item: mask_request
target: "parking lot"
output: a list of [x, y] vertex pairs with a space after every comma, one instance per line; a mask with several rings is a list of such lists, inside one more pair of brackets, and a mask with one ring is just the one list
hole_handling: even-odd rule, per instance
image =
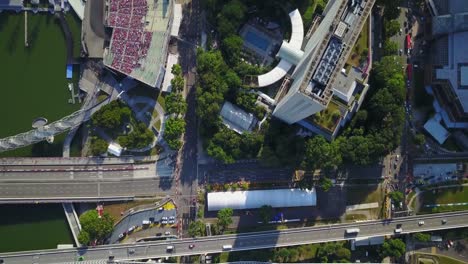
[[448, 163], [446, 164], [415, 164], [413, 168], [413, 174], [415, 178], [415, 183], [422, 184], [435, 184], [440, 183], [457, 180], [458, 178], [457, 167], [457, 163]]
[[142, 237], [175, 235], [177, 233], [172, 229], [177, 225], [176, 210], [175, 208], [167, 210], [162, 207], [134, 212], [123, 219], [115, 226], [112, 234], [109, 240], [110, 243], [117, 243], [120, 241], [126, 240], [130, 238], [132, 241]]

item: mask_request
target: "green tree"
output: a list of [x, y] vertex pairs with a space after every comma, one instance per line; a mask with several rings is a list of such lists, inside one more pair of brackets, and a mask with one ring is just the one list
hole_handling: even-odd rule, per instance
[[185, 84], [185, 82], [183, 76], [179, 75], [177, 75], [171, 80], [171, 84], [172, 88], [175, 92], [179, 92], [183, 91]]
[[78, 236], [78, 242], [83, 245], [88, 245], [90, 241], [89, 233], [83, 230], [81, 230]]
[[337, 259], [338, 259], [343, 263], [350, 262], [351, 256], [351, 251], [349, 249], [342, 247], [338, 249], [337, 249], [335, 253]]
[[106, 152], [109, 144], [104, 140], [100, 138], [96, 137], [93, 137], [91, 140], [90, 147], [92, 155], [95, 156], [100, 155]]
[[181, 75], [182, 75], [182, 69], [180, 64], [174, 64], [171, 70], [171, 73], [176, 76]]
[[94, 126], [99, 126], [108, 129], [112, 129], [116, 128], [130, 119], [131, 114], [131, 110], [127, 107], [117, 101], [114, 101], [104, 106], [97, 112], [93, 115], [91, 119]]
[[390, 192], [389, 195], [393, 202], [397, 204], [398, 204], [404, 200], [404, 196], [402, 192], [398, 191], [392, 191], [394, 192]]
[[382, 257], [386, 257], [388, 256], [392, 257], [399, 258], [403, 255], [406, 250], [406, 246], [404, 242], [400, 239], [391, 239], [385, 241], [381, 249], [381, 253]]
[[201, 220], [197, 220], [190, 223], [189, 227], [188, 232], [191, 237], [197, 237], [204, 236], [205, 234], [205, 225]]
[[424, 134], [418, 133], [417, 132], [414, 136], [413, 140], [416, 145], [421, 146], [425, 144], [425, 138]]
[[421, 242], [429, 242], [431, 239], [431, 235], [426, 233], [415, 233], [417, 234], [413, 234], [413, 237], [417, 240]]
[[88, 210], [79, 217], [79, 220], [83, 231], [89, 234], [89, 240], [92, 241], [96, 239], [99, 241], [103, 241], [112, 231], [114, 222], [114, 220], [109, 213], [105, 212], [100, 218], [96, 210]]
[[263, 223], [266, 224], [271, 220], [273, 213], [273, 208], [269, 205], [263, 205], [263, 206], [259, 208], [259, 215], [262, 220]]
[[319, 181], [319, 185], [322, 189], [323, 191], [328, 192], [329, 190], [333, 185], [332, 181], [328, 178], [326, 177], [321, 177]]
[[170, 114], [174, 113], [178, 115], [180, 114], [184, 114], [185, 113], [187, 109], [187, 105], [182, 95], [178, 93], [172, 93], [167, 96], [166, 97], [165, 101], [166, 105], [166, 112]]
[[308, 170], [325, 169], [332, 169], [342, 164], [342, 160], [341, 153], [339, 149], [339, 145], [334, 141], [330, 143], [326, 141], [324, 137], [320, 136], [316, 136], [306, 142], [305, 151], [305, 155], [301, 166]]
[[181, 135], [185, 132], [185, 120], [180, 118], [169, 117], [166, 122], [165, 129], [163, 137], [171, 148], [174, 149], [179, 149], [182, 145], [182, 143], [180, 139]]
[[384, 43], [384, 52], [385, 56], [396, 55], [398, 54], [398, 43], [395, 42], [390, 40], [386, 40]]
[[389, 38], [395, 35], [399, 32], [401, 26], [398, 20], [386, 20], [384, 21], [385, 31], [386, 37]]
[[217, 225], [224, 231], [232, 222], [233, 209], [231, 208], [224, 208], [217, 212]]
[[222, 41], [224, 53], [224, 58], [226, 58], [226, 62], [230, 65], [234, 66], [238, 64], [240, 60], [243, 43], [243, 39], [238, 35], [231, 35], [226, 38]]

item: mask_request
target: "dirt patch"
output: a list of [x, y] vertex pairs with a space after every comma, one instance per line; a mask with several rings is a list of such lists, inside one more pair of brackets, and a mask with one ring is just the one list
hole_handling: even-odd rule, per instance
[[155, 204], [155, 203], [160, 201], [160, 199], [152, 199], [150, 200], [145, 200], [131, 201], [119, 203], [115, 203], [104, 205], [104, 207], [105, 211], [109, 213], [115, 220], [116, 224], [122, 217], [122, 212], [124, 212], [132, 208], [137, 206], [144, 205]]

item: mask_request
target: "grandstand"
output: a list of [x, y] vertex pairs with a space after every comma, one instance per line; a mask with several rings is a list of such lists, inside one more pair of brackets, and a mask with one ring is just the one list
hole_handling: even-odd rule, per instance
[[112, 69], [122, 73], [153, 87], [159, 87], [161, 80], [161, 70], [165, 63], [170, 30], [172, 22], [173, 0], [158, 0], [154, 1], [144, 0], [110, 0], [106, 7], [106, 26], [111, 27], [113, 30], [109, 47], [104, 50], [104, 64]]

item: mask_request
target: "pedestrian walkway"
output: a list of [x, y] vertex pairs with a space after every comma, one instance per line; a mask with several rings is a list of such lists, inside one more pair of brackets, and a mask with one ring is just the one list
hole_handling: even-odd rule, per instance
[[80, 247], [80, 244], [78, 240], [78, 236], [81, 230], [81, 226], [79, 222], [79, 219], [76, 213], [76, 211], [72, 203], [62, 203], [63, 208], [71, 231], [76, 245]]

